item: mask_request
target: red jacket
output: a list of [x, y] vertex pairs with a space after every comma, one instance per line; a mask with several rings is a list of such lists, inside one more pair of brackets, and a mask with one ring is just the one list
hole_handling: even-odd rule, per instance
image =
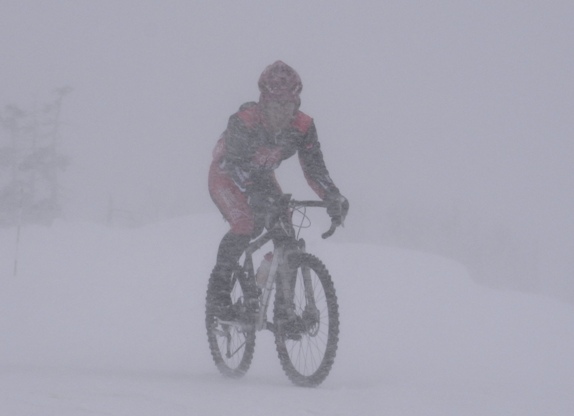
[[306, 179], [312, 189], [323, 199], [330, 194], [339, 193], [326, 168], [313, 119], [299, 110], [289, 128], [281, 131], [275, 136], [266, 130], [257, 103], [251, 102], [242, 105], [237, 113], [233, 114], [229, 119], [228, 126], [218, 142], [213, 152], [214, 162], [220, 170], [226, 172], [241, 191], [246, 192], [260, 184], [266, 182], [281, 162], [297, 153]]

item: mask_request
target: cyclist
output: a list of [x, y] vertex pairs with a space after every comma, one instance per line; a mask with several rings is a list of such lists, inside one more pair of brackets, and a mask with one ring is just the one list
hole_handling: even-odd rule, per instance
[[213, 152], [213, 160], [210, 166], [208, 184], [211, 197], [225, 219], [230, 225], [230, 229], [223, 237], [219, 246], [214, 274], [222, 293], [217, 302], [221, 305], [220, 319], [229, 320], [234, 319], [228, 287], [233, 268], [252, 239], [257, 237], [264, 229], [254, 212], [263, 207], [262, 201], [266, 198], [277, 196], [282, 193], [274, 172], [281, 162], [297, 153], [307, 182], [319, 197], [328, 203], [327, 212], [339, 225], [344, 221], [350, 204], [340, 192], [329, 175], [324, 162], [313, 119], [299, 110], [302, 85], [300, 77], [293, 68], [281, 61], [277, 61], [263, 70], [258, 82], [260, 93], [259, 101], [245, 103], [229, 119], [227, 127], [218, 141]]

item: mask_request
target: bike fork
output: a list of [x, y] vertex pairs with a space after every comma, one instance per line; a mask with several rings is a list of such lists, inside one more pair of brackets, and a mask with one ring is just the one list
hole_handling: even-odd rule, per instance
[[[312, 284], [310, 269], [308, 267], [302, 266], [301, 269], [302, 276], [306, 303], [306, 310], [311, 310], [316, 311], [316, 306], [314, 292]], [[306, 244], [304, 239], [299, 239], [297, 243], [300, 251], [302, 252], [306, 252]]]
[[309, 308], [312, 310], [316, 310], [315, 298], [312, 285], [310, 269], [307, 267], [302, 267], [302, 275], [304, 284], [306, 304], [306, 309]]

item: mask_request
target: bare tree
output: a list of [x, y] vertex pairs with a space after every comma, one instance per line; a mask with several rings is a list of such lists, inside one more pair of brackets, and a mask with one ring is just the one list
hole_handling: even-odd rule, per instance
[[69, 87], [63, 87], [55, 90], [56, 98], [40, 109], [24, 110], [14, 105], [7, 105], [0, 115], [0, 124], [5, 134], [0, 143], [0, 225], [7, 226], [22, 223], [38, 223], [49, 224], [61, 214], [61, 195], [58, 175], [70, 164], [68, 158], [60, 152], [60, 139], [61, 122], [60, 118], [64, 97], [73, 90]]

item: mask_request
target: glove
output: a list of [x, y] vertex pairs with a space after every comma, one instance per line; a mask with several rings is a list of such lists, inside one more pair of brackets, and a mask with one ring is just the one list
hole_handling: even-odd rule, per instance
[[349, 209], [349, 203], [347, 199], [343, 196], [338, 193], [329, 195], [325, 200], [327, 203], [327, 212], [331, 219], [339, 225], [343, 224]]

